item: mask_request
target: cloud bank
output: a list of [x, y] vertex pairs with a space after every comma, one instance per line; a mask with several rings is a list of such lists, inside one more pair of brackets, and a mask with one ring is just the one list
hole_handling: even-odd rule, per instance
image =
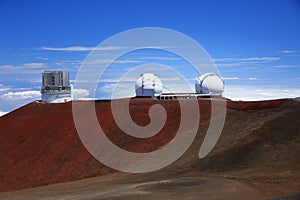
[[91, 50], [100, 51], [108, 51], [124, 49], [124, 47], [120, 46], [114, 46], [98, 47], [93, 47], [77, 46], [72, 46], [68, 47], [44, 47], [40, 48], [43, 50], [52, 51], [93, 51]]
[[286, 98], [293, 98], [300, 97], [300, 88], [278, 88], [270, 87], [270, 88], [266, 86], [258, 88], [259, 87], [239, 86], [226, 86], [225, 89], [224, 96], [232, 100], [250, 101], [265, 100], [277, 99]]
[[41, 99], [41, 95], [40, 91], [30, 90], [26, 91], [18, 91], [16, 92], [10, 91], [0, 94], [0, 111], [5, 112], [9, 112], [22, 106], [34, 101], [39, 100]]
[[90, 93], [89, 90], [83, 89], [73, 89], [73, 98], [76, 99], [84, 98], [88, 97]]
[[9, 112], [6, 112], [0, 111], [0, 117], [8, 113]]

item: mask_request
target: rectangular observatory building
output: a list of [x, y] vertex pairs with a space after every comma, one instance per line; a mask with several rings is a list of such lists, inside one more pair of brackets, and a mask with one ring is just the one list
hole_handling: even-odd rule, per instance
[[42, 74], [42, 85], [41, 89], [42, 97], [42, 102], [51, 103], [60, 103], [70, 101], [72, 100], [71, 89], [71, 87], [69, 81], [69, 73], [66, 71], [44, 71]]

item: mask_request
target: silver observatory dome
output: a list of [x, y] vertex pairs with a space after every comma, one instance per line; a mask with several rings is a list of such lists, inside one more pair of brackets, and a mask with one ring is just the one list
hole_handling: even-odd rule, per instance
[[158, 78], [156, 74], [150, 73], [144, 73], [146, 74], [141, 74], [139, 78], [138, 78], [136, 82], [135, 87], [136, 96], [139, 97], [150, 97], [159, 96], [162, 92], [163, 88], [161, 80]]
[[196, 79], [195, 84], [195, 89], [197, 94], [201, 94], [216, 95], [222, 95], [222, 94], [224, 91], [224, 83], [221, 77], [218, 75], [214, 73], [205, 73]]

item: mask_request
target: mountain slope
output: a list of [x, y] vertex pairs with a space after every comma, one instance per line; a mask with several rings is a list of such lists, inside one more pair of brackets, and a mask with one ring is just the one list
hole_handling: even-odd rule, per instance
[[[218, 177], [245, 182], [261, 192], [268, 197], [300, 191], [300, 160], [298, 154], [300, 150], [300, 129], [299, 124], [300, 103], [296, 100], [282, 100], [251, 102], [237, 102], [227, 101], [227, 113], [225, 125], [220, 139], [212, 152], [202, 160], [197, 157], [210, 117], [210, 99], [203, 99], [199, 101], [201, 113], [200, 127], [194, 143], [181, 158], [166, 168], [155, 172], [149, 173], [143, 177], [150, 180], [158, 180], [162, 177], [174, 178], [180, 175], [196, 177]], [[85, 178], [101, 176], [115, 172], [92, 157], [82, 144], [77, 134], [72, 117], [72, 103], [56, 104], [47, 104], [34, 102], [0, 118], [1, 133], [0, 138], [0, 192], [29, 188], [51, 184], [77, 180]], [[160, 148], [170, 141], [176, 134], [180, 120], [180, 108], [177, 101], [161, 101], [149, 99], [130, 99], [130, 115], [136, 123], [143, 126], [151, 122], [147, 112], [151, 106], [158, 103], [166, 109], [168, 116], [165, 126], [158, 134], [148, 139], [137, 139], [127, 135], [121, 131], [113, 120], [110, 101], [97, 101], [95, 105], [99, 122], [110, 140], [124, 149], [135, 152], [149, 152]], [[117, 174], [122, 183], [130, 182], [130, 176]], [[137, 180], [145, 180], [136, 175], [131, 175]], [[80, 102], [87, 105], [92, 102]], [[125, 111], [119, 109], [120, 114]]]

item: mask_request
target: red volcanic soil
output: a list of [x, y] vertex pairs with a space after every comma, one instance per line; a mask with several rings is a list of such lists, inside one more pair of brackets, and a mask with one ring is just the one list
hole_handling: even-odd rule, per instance
[[[4, 191], [34, 187], [54, 183], [70, 181], [107, 174], [115, 171], [102, 164], [92, 157], [82, 144], [78, 136], [73, 120], [71, 103], [57, 104], [48, 104], [33, 102], [1, 118], [0, 119], [1, 134], [0, 135], [0, 147], [1, 151], [0, 160], [0, 191]], [[111, 101], [97, 101], [95, 106], [99, 121], [104, 131], [112, 142], [127, 150], [138, 152], [145, 152], [154, 150], [167, 143], [173, 138], [177, 131], [180, 120], [180, 107], [176, 101], [154, 101], [150, 99], [132, 99], [130, 102], [130, 112], [134, 121], [140, 125], [147, 125], [150, 121], [148, 114], [149, 107], [158, 102], [166, 108], [167, 113], [174, 117], [169, 117], [164, 128], [156, 135], [148, 139], [137, 139], [123, 133], [114, 122], [111, 111]], [[203, 112], [209, 114], [210, 105], [210, 101], [205, 101]], [[77, 102], [83, 106], [92, 102]], [[118, 112], [122, 113], [122, 109]]]
[[[188, 174], [192, 176], [215, 176], [244, 182], [261, 191], [266, 197], [299, 192], [300, 188], [299, 178], [300, 160], [298, 154], [300, 150], [300, 125], [299, 121], [300, 105], [299, 101], [293, 99], [251, 102], [234, 102], [227, 99], [227, 115], [225, 125], [221, 137], [213, 151], [205, 158], [201, 160], [189, 155], [198, 153], [203, 137], [199, 132], [207, 129], [210, 120], [211, 108], [211, 99], [206, 99], [199, 100], [201, 120], [198, 135], [190, 149], [176, 162], [169, 167], [173, 171]], [[0, 192], [23, 189], [105, 175], [116, 171], [97, 161], [85, 148], [80, 140], [75, 127], [72, 114], [72, 103], [52, 104], [33, 102], [10, 113], [0, 118]], [[116, 125], [111, 112], [111, 101], [96, 101], [95, 106], [99, 123], [110, 140], [121, 148], [134, 152], [148, 152], [156, 150], [170, 142], [177, 132], [180, 121], [180, 106], [176, 100], [130, 99], [130, 109], [131, 118], [140, 126], [144, 126], [150, 123], [149, 108], [155, 104], [161, 104], [165, 109], [168, 117], [163, 129], [156, 135], [145, 139], [132, 137], [126, 134]], [[92, 102], [84, 101], [77, 104], [83, 107]], [[120, 108], [118, 113], [123, 114], [127, 108]]]

